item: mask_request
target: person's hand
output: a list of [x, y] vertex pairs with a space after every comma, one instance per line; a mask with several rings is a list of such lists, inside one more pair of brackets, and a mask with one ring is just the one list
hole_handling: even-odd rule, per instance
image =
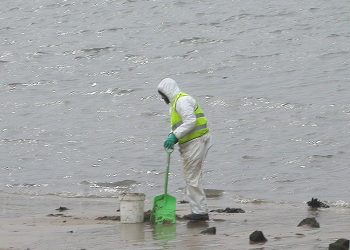
[[164, 143], [164, 148], [167, 149], [173, 149], [175, 144], [179, 141], [178, 140], [174, 134], [172, 133], [170, 133]]

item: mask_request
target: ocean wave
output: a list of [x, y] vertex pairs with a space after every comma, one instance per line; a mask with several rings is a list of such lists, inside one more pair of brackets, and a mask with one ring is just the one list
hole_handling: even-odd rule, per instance
[[86, 194], [70, 192], [57, 192], [55, 193], [49, 193], [41, 195], [42, 196], [55, 196], [65, 198], [89, 198], [93, 199], [106, 198], [116, 198], [118, 197], [120, 193], [119, 192], [109, 193], [104, 193], [92, 194], [88, 193]]
[[128, 189], [133, 186], [140, 184], [139, 182], [132, 180], [121, 180], [123, 181], [111, 182], [97, 182], [83, 181], [79, 183], [83, 185], [88, 185], [93, 188], [104, 188], [123, 189]]
[[9, 139], [5, 138], [0, 140], [0, 144], [2, 142], [5, 144], [32, 144], [36, 143], [35, 144], [39, 142], [39, 140], [35, 139], [21, 139], [23, 138], [17, 139]]
[[213, 39], [202, 37], [193, 37], [191, 38], [184, 38], [178, 41], [180, 42], [177, 43], [182, 44], [200, 44], [215, 43], [224, 42], [224, 40], [218, 39]]
[[253, 204], [259, 204], [272, 203], [274, 202], [262, 199], [246, 198], [237, 198], [235, 201], [239, 203], [246, 204], [250, 203]]
[[94, 91], [83, 94], [86, 95], [97, 95], [95, 94], [106, 95], [104, 94], [115, 96], [113, 97], [118, 97], [125, 96], [129, 95], [135, 91], [140, 90], [140, 88], [129, 89], [117, 88], [108, 88], [108, 89], [101, 91]]
[[108, 89], [105, 91], [99, 92], [102, 94], [110, 94], [114, 96], [123, 96], [128, 95], [134, 92], [135, 91], [140, 90], [136, 88], [132, 89], [125, 89], [119, 88], [115, 88], [113, 89]]
[[39, 187], [37, 188], [42, 187], [46, 187], [49, 185], [47, 184], [42, 184], [30, 183], [26, 183], [20, 184], [16, 183], [14, 184], [6, 184], [5, 186], [9, 188], [26, 188]]
[[345, 201], [340, 200], [332, 203], [330, 203], [331, 206], [338, 207], [346, 208], [350, 208], [350, 204], [349, 202], [345, 202]]

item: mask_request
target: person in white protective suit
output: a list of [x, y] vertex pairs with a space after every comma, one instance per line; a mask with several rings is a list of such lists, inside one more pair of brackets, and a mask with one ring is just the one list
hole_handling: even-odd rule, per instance
[[186, 186], [186, 194], [189, 200], [191, 210], [191, 214], [184, 216], [185, 219], [202, 221], [209, 220], [206, 197], [202, 185], [202, 167], [208, 151], [211, 145], [211, 136], [207, 124], [207, 120], [201, 108], [194, 98], [185, 93], [181, 92], [175, 80], [168, 78], [164, 78], [158, 86], [158, 92], [166, 103], [170, 105], [171, 127], [171, 131], [164, 143], [165, 149], [173, 149], [175, 144], [179, 142], [179, 150], [183, 163], [183, 169]]

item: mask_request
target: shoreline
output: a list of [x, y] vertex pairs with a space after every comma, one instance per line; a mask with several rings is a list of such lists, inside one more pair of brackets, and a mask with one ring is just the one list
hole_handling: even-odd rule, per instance
[[[165, 249], [206, 249], [210, 247], [217, 247], [221, 249], [328, 249], [329, 244], [340, 238], [348, 238], [348, 233], [350, 217], [349, 208], [334, 207], [315, 210], [311, 210], [304, 204], [245, 203], [241, 204], [227, 202], [226, 207], [242, 208], [246, 213], [225, 214], [214, 212], [209, 212], [210, 222], [191, 222], [178, 220], [176, 225], [166, 226], [153, 226], [147, 222], [138, 224], [123, 224], [115, 220], [95, 220], [99, 217], [119, 215], [119, 201], [114, 198], [93, 199], [87, 198], [68, 198], [41, 196], [30, 196], [0, 193], [1, 208], [0, 219], [0, 250], [35, 249]], [[263, 244], [250, 244], [249, 235], [257, 229], [263, 232], [268, 241]], [[313, 228], [297, 227], [300, 221], [308, 217], [315, 217], [320, 224], [320, 228]], [[225, 207], [216, 205], [224, 203], [224, 200], [208, 199], [209, 211]], [[188, 213], [188, 204], [177, 204], [177, 215], [181, 217]], [[200, 232], [209, 227], [216, 227], [216, 235], [204, 235]], [[70, 210], [62, 211], [56, 211], [62, 205]], [[145, 212], [151, 208], [148, 202], [145, 206]]]

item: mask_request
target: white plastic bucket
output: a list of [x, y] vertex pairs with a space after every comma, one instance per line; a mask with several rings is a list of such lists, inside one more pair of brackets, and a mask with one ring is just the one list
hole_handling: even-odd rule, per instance
[[144, 222], [144, 206], [145, 194], [141, 193], [124, 193], [119, 196], [120, 204], [120, 219], [121, 223], [140, 223]]

